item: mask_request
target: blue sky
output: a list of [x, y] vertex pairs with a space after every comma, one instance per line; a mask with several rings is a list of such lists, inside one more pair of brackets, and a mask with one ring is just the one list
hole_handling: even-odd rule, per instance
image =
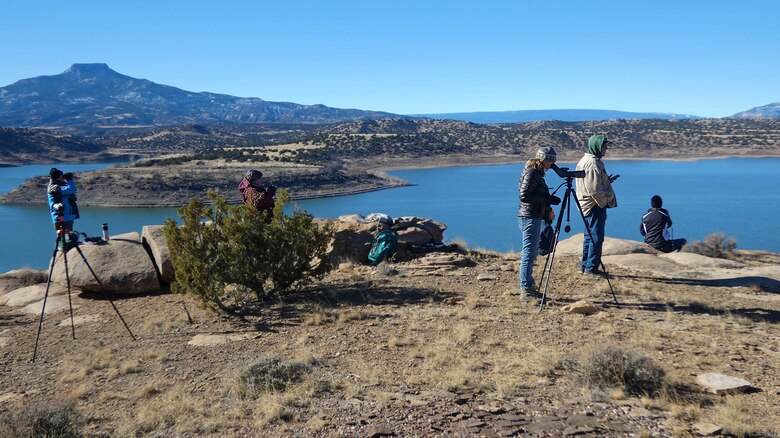
[[0, 39], [0, 87], [19, 79], [61, 73], [73, 63], [104, 62], [121, 73], [193, 91], [207, 91], [279, 101], [387, 111], [401, 114], [422, 113], [584, 108], [693, 114], [708, 117], [723, 117], [754, 107], [780, 101], [780, 25], [780, 2], [774, 1], [432, 1], [175, 1], [16, 1], [4, 2]]

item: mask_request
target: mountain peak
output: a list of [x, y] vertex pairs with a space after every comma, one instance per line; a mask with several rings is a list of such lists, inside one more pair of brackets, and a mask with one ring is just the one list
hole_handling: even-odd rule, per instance
[[74, 74], [89, 75], [101, 73], [119, 74], [113, 70], [105, 63], [74, 63], [63, 73], [68, 74]]

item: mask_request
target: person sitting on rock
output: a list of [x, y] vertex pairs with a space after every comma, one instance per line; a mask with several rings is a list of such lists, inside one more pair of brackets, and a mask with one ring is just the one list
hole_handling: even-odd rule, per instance
[[274, 197], [276, 192], [275, 186], [271, 185], [266, 189], [261, 184], [262, 172], [255, 170], [249, 170], [239, 184], [238, 189], [242, 195], [244, 204], [254, 208], [263, 215], [265, 223], [270, 223], [273, 218], [273, 214], [275, 203]]
[[680, 250], [687, 242], [685, 238], [673, 239], [670, 230], [672, 222], [668, 211], [662, 207], [662, 198], [658, 195], [654, 195], [651, 199], [651, 207], [646, 214], [643, 215], [640, 227], [640, 232], [644, 237], [645, 243], [662, 252], [667, 253]]

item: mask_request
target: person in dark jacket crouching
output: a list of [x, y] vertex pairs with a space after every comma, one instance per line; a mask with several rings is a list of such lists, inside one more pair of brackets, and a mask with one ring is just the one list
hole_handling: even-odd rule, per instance
[[556, 151], [550, 147], [541, 147], [533, 158], [527, 161], [519, 182], [520, 204], [518, 214], [518, 224], [522, 234], [522, 258], [520, 264], [520, 284], [523, 298], [529, 294], [534, 294], [538, 292], [533, 276], [533, 268], [539, 249], [540, 237], [543, 221], [549, 219], [552, 211], [551, 205], [558, 205], [561, 201], [559, 197], [550, 194], [544, 178], [546, 172], [556, 160]]
[[662, 252], [667, 253], [680, 250], [687, 242], [685, 238], [673, 239], [670, 230], [673, 223], [667, 210], [662, 207], [662, 198], [655, 194], [651, 199], [651, 207], [646, 214], [643, 215], [640, 227], [640, 232], [644, 237], [645, 243]]

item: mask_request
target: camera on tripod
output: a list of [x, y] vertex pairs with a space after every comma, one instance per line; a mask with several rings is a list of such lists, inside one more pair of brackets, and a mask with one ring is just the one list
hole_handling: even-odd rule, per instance
[[570, 168], [564, 167], [560, 167], [552, 163], [551, 167], [556, 173], [559, 177], [564, 178], [585, 178], [585, 170], [578, 170], [572, 171], [568, 169]]

